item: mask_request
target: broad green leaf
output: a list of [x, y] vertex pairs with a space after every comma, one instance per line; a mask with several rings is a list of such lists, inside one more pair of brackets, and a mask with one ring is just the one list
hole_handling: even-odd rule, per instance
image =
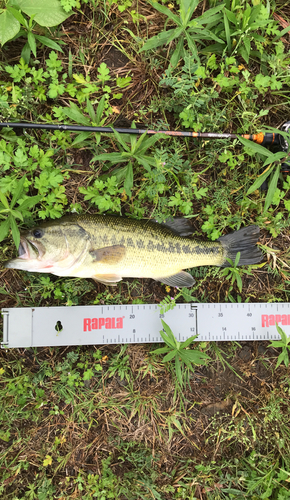
[[117, 163], [121, 162], [128, 161], [128, 157], [123, 156], [122, 153], [102, 153], [104, 154], [97, 155], [93, 157], [92, 161], [97, 161], [95, 160], [102, 161], [109, 161], [113, 163]]
[[136, 161], [140, 164], [149, 172], [151, 172], [151, 168], [150, 165], [143, 157], [135, 156]]
[[207, 53], [222, 53], [226, 46], [225, 42], [223, 43], [218, 43], [212, 44], [206, 47], [202, 48], [200, 52], [204, 54]]
[[230, 22], [232, 22], [236, 27], [237, 25], [237, 20], [235, 14], [231, 11], [225, 8], [224, 11], [225, 12], [227, 17]]
[[156, 165], [156, 159], [153, 157], [151, 157], [143, 155], [141, 156], [136, 154], [135, 157], [138, 162], [143, 165], [146, 163], [150, 165], [155, 167]]
[[126, 176], [127, 168], [126, 166], [124, 167], [119, 167], [115, 168], [112, 172], [104, 174], [103, 174], [100, 176], [99, 177], [100, 180], [106, 180], [111, 177], [114, 176], [116, 180], [115, 179], [115, 184], [118, 185], [122, 183]]
[[8, 210], [9, 210], [10, 206], [9, 208], [9, 204], [8, 201], [6, 197], [2, 192], [0, 189], [0, 200], [4, 207]]
[[11, 207], [12, 209], [20, 197], [21, 192], [22, 194], [24, 184], [26, 180], [26, 176], [23, 176], [19, 182], [18, 181], [17, 187], [12, 199], [11, 203]]
[[130, 148], [129, 147], [126, 143], [124, 139], [121, 134], [114, 129], [113, 128], [113, 132], [115, 136], [115, 137], [119, 143], [123, 148], [126, 152], [130, 152]]
[[217, 37], [214, 33], [209, 30], [205, 28], [196, 28], [194, 27], [187, 30], [186, 33], [190, 33], [191, 38], [198, 40], [202, 39], [207, 40], [214, 40], [219, 43], [223, 43], [224, 42], [221, 38]]
[[276, 190], [280, 173], [281, 168], [278, 164], [268, 187], [268, 191], [265, 199], [264, 212], [265, 213], [271, 204]]
[[175, 358], [175, 367], [177, 379], [180, 385], [182, 386], [183, 384], [181, 369], [180, 361], [178, 355], [176, 355]]
[[261, 7], [262, 7], [262, 3], [260, 3], [252, 8], [249, 12], [250, 16], [249, 14], [248, 24], [249, 26], [254, 23], [255, 23], [260, 13]]
[[[151, 136], [149, 136], [146, 134], [142, 134], [138, 141], [138, 154], [142, 154], [155, 144], [158, 140], [165, 139], [169, 137], [164, 134], [158, 134], [158, 133]], [[143, 136], [146, 136], [146, 140], [144, 140]], [[142, 144], [142, 145], [139, 144], [143, 143]]]
[[104, 94], [101, 99], [97, 107], [96, 114], [96, 123], [99, 124], [101, 120], [103, 114], [106, 98]]
[[282, 328], [276, 323], [276, 328], [281, 337], [281, 338], [284, 343], [284, 345], [287, 345], [290, 339], [290, 336], [288, 341], [286, 334]]
[[131, 196], [131, 190], [133, 186], [133, 168], [131, 160], [128, 164], [127, 169], [126, 175], [124, 183], [124, 188], [126, 193], [130, 198]]
[[17, 218], [21, 220], [22, 221], [23, 221], [23, 217], [22, 213], [18, 210], [11, 210], [10, 213], [10, 215], [14, 217], [15, 219]]
[[228, 50], [228, 53], [231, 54], [232, 49], [231, 38], [231, 34], [230, 27], [227, 15], [225, 11], [224, 12], [224, 23], [226, 38]]
[[38, 195], [27, 198], [19, 207], [18, 207], [21, 212], [36, 205], [43, 197], [42, 195]]
[[181, 348], [184, 349], [188, 347], [198, 336], [199, 335], [197, 335], [189, 337], [186, 341], [185, 341], [181, 344]]
[[179, 38], [182, 34], [184, 31], [185, 30], [181, 27], [182, 28], [177, 28], [173, 30], [171, 30], [171, 35], [168, 40], [167, 43], [167, 45], [176, 38]]
[[35, 38], [32, 32], [28, 32], [28, 43], [33, 54], [36, 58], [36, 43]]
[[224, 8], [224, 4], [222, 4], [220, 5], [210, 9], [205, 10], [204, 14], [203, 14], [196, 19], [199, 22], [197, 23], [203, 24], [212, 22], [212, 18]]
[[184, 37], [182, 36], [180, 36], [178, 43], [171, 57], [170, 62], [171, 66], [175, 69], [178, 64], [179, 60], [181, 59], [183, 48], [184, 41]]
[[31, 54], [31, 50], [28, 41], [24, 46], [21, 52], [21, 56], [24, 60], [26, 64], [29, 64], [29, 62]]
[[251, 12], [251, 7], [248, 3], [248, 7], [245, 10], [243, 14], [242, 23], [242, 30], [245, 31], [245, 30], [248, 25], [249, 20]]
[[271, 344], [270, 344], [266, 347], [274, 347], [276, 348], [281, 347], [285, 347], [285, 342], [282, 340], [278, 341], [272, 341]]
[[22, 15], [20, 11], [14, 8], [7, 5], [7, 9], [19, 22], [21, 24], [26, 27], [27, 26], [27, 22], [25, 18]]
[[155, 354], [163, 354], [168, 352], [169, 348], [167, 347], [161, 347], [163, 348], [159, 348], [152, 351], [151, 352]]
[[168, 362], [169, 361], [177, 354], [177, 350], [175, 349], [174, 349], [166, 355], [163, 359], [162, 361], [164, 362]]
[[287, 349], [283, 350], [281, 354], [279, 355], [276, 366], [275, 368], [277, 368], [283, 361], [286, 366], [288, 366], [289, 362], [289, 358], [286, 350]]
[[180, 3], [180, 14], [182, 21], [184, 27], [186, 27], [188, 23], [188, 22], [191, 18], [193, 13], [197, 7], [199, 3], [199, 0], [181, 0]]
[[276, 36], [273, 41], [276, 41], [277, 39], [282, 37], [290, 31], [290, 26], [288, 26], [282, 30], [279, 34], [279, 35]]
[[91, 124], [88, 118], [86, 118], [80, 110], [76, 107], [72, 107], [68, 108], [63, 108], [63, 113], [67, 116], [72, 120], [75, 121], [75, 122], [85, 126], [90, 126]]
[[[149, 3], [157, 10], [168, 17], [173, 21], [179, 26], [181, 25], [181, 23], [180, 18], [176, 15], [169, 9], [163, 5], [162, 5], [157, 2], [150, 1]], [[197, 0], [193, 0], [191, 1], [195, 1]]]
[[20, 24], [18, 20], [16, 19], [12, 13], [5, 9], [0, 15], [0, 42], [2, 46], [9, 40], [13, 38], [19, 32], [20, 28]]
[[248, 64], [249, 63], [249, 59], [251, 47], [251, 43], [250, 38], [245, 36], [243, 39], [243, 41], [244, 47], [241, 47], [240, 52], [242, 56]]
[[[147, 137], [147, 133], [145, 132], [139, 137], [136, 145], [135, 146], [135, 152], [139, 152], [137, 153], [140, 154], [140, 151], [144, 150], [143, 147], [145, 144], [146, 146]], [[133, 143], [132, 142], [133, 137], [137, 137], [132, 135], [131, 138], [131, 147]], [[147, 149], [146, 147], [145, 145], [145, 149]]]
[[7, 219], [5, 221], [1, 222], [0, 227], [0, 241], [2, 241], [7, 235], [9, 231], [10, 225], [10, 219], [8, 216]]
[[236, 276], [237, 285], [240, 292], [242, 291], [242, 280], [240, 275], [238, 273]]
[[240, 258], [241, 253], [239, 252], [238, 251], [235, 258], [234, 267], [236, 267], [238, 265]]
[[72, 144], [72, 146], [84, 141], [90, 136], [94, 133], [90, 132], [80, 132], [75, 138]]
[[199, 363], [195, 363], [190, 360], [186, 357], [186, 353], [184, 352], [182, 352], [180, 356], [181, 356], [181, 360], [188, 368], [189, 369], [193, 371], [194, 371], [194, 364], [198, 364]]
[[131, 152], [132, 156], [135, 156], [137, 144], [137, 135], [132, 134], [130, 138], [131, 148]]
[[44, 45], [54, 50], [59, 51], [63, 53], [63, 51], [59, 44], [47, 37], [39, 35], [34, 35], [36, 39], [42, 43]]
[[10, 0], [10, 5], [16, 5], [21, 11], [30, 16], [35, 15], [34, 20], [42, 26], [50, 27], [59, 25], [60, 24], [73, 14], [73, 11], [66, 13], [62, 7], [59, 0], [14, 0], [11, 2]]
[[261, 154], [265, 156], [270, 157], [274, 154], [271, 152], [266, 148], [252, 141], [239, 136], [237, 136], [237, 137], [242, 144], [257, 153]]
[[[170, 341], [170, 345], [176, 347], [178, 343], [170, 327], [162, 320], [161, 320], [163, 328], [165, 331]], [[162, 331], [160, 331], [160, 333], [162, 337], [164, 336], [164, 332]]]
[[256, 190], [260, 188], [260, 187], [263, 183], [268, 177], [271, 173], [274, 168], [274, 165], [273, 165], [265, 171], [257, 178], [253, 184], [248, 190], [246, 194], [247, 194], [247, 196], [254, 192]]
[[90, 100], [89, 99], [88, 97], [86, 101], [88, 112], [92, 122], [96, 122], [96, 115], [93, 107]]
[[101, 138], [101, 134], [97, 132], [97, 133], [94, 134], [96, 143], [97, 146], [100, 142]]
[[173, 30], [171, 29], [167, 31], [164, 31], [148, 40], [140, 50], [140, 52], [153, 49], [165, 44], [166, 44], [171, 35]]
[[196, 60], [199, 61], [198, 53], [197, 51], [197, 47], [194, 41], [194, 39], [189, 32], [186, 32], [186, 38], [188, 45], [189, 48]]
[[270, 163], [274, 163], [276, 161], [280, 161], [280, 160], [285, 158], [285, 152], [284, 152], [278, 151], [280, 152], [274, 153], [272, 157], [267, 158], [263, 164], [263, 168], [264, 167], [270, 164]]
[[160, 331], [160, 334], [163, 340], [167, 345], [170, 349], [175, 348], [176, 348], [176, 341], [171, 340], [171, 339], [164, 331]]
[[20, 233], [14, 218], [13, 218], [12, 215], [9, 216], [12, 233], [12, 235], [15, 245], [17, 249], [19, 248], [20, 240]]
[[183, 356], [193, 363], [196, 363], [203, 364], [205, 360], [210, 359], [210, 357], [204, 353], [201, 352], [196, 350], [187, 350], [182, 353], [182, 357]]

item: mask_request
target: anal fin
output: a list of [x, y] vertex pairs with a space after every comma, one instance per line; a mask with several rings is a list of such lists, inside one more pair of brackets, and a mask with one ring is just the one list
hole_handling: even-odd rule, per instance
[[93, 275], [91, 278], [95, 281], [103, 284], [112, 286], [116, 286], [118, 282], [122, 280], [122, 278], [120, 275], [112, 274], [106, 274], [102, 275]]
[[177, 287], [192, 287], [195, 282], [194, 278], [188, 273], [184, 271], [181, 271], [171, 276], [154, 278], [155, 280], [160, 281], [165, 284], [170, 286]]

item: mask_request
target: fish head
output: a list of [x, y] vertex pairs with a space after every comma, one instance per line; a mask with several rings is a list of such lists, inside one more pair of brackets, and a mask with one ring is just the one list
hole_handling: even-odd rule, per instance
[[58, 274], [57, 271], [62, 269], [64, 271], [70, 269], [73, 265], [80, 257], [84, 251], [88, 237], [86, 231], [76, 224], [69, 224], [61, 221], [48, 223], [35, 227], [21, 235], [18, 251], [18, 257], [5, 263], [5, 267], [33, 272], [44, 272]]

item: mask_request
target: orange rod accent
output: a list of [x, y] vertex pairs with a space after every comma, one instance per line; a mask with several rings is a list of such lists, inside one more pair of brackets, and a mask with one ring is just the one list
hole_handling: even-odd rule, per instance
[[257, 133], [259, 134], [254, 134], [253, 137], [253, 141], [259, 144], [262, 144], [264, 139], [264, 134], [262, 133]]

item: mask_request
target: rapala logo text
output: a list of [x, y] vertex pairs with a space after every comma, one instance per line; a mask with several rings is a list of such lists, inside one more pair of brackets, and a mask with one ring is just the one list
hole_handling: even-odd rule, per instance
[[262, 323], [262, 327], [275, 326], [276, 322], [277, 324], [281, 323], [283, 325], [290, 325], [290, 315], [285, 315], [287, 314], [281, 315], [269, 315], [265, 314], [261, 316]]
[[105, 326], [105, 329], [122, 329], [123, 327], [123, 322], [124, 316], [122, 317], [112, 318], [106, 317], [108, 318], [84, 318], [84, 332], [89, 331], [96, 329], [101, 329]]

